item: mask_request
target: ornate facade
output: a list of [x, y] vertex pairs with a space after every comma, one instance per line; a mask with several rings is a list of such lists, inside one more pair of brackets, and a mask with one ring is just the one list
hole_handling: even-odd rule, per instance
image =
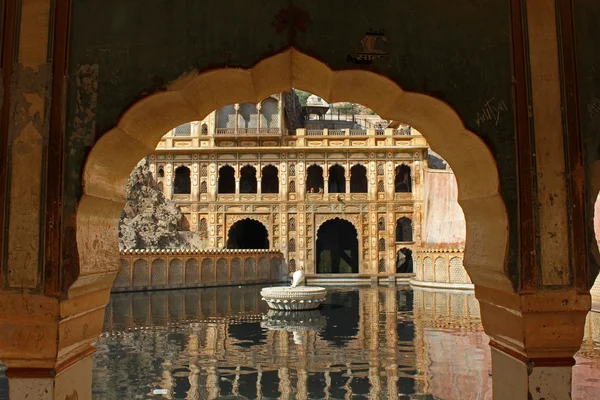
[[396, 128], [364, 128], [354, 120], [344, 117], [333, 121], [309, 120], [306, 125], [314, 128], [320, 125], [336, 128], [287, 130], [289, 123], [284, 114], [283, 93], [271, 97], [258, 104], [237, 104], [224, 107], [210, 114], [203, 120], [182, 125], [168, 132], [149, 157], [150, 169], [167, 197], [173, 199], [183, 212], [195, 245], [202, 248], [247, 248], [244, 243], [233, 243], [235, 226], [250, 220], [259, 222], [251, 229], [257, 234], [263, 229], [268, 244], [264, 247], [281, 251], [290, 271], [303, 267], [308, 275], [334, 271], [319, 267], [319, 237], [335, 236], [335, 228], [328, 231], [326, 225], [336, 221], [342, 231], [351, 230], [350, 236], [343, 238], [346, 245], [354, 239], [357, 245], [351, 249], [342, 249], [350, 258], [338, 272], [350, 272], [371, 275], [390, 275], [399, 272], [412, 272], [412, 258], [416, 248], [421, 245], [421, 225], [423, 218], [424, 174], [428, 145], [419, 132], [406, 126]]

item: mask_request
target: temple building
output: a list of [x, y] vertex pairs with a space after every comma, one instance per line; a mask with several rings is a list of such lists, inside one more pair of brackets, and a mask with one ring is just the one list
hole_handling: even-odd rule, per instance
[[[289, 271], [303, 268], [309, 276], [320, 274], [355, 274], [386, 277], [413, 272], [415, 255], [421, 251], [425, 220], [430, 223], [428, 238], [435, 240], [441, 235], [456, 235], [455, 243], [449, 246], [443, 241], [434, 242], [434, 250], [446, 252], [451, 247], [456, 254], [452, 262], [466, 275], [462, 266], [462, 249], [464, 245], [464, 218], [456, 200], [448, 198], [448, 191], [439, 190], [444, 184], [456, 188], [453, 175], [440, 157], [429, 156], [436, 169], [443, 172], [442, 183], [428, 163], [429, 147], [423, 136], [409, 126], [383, 120], [377, 115], [342, 114], [315, 95], [310, 96], [299, 117], [292, 112], [298, 108], [296, 95], [278, 93], [257, 104], [233, 104], [218, 109], [202, 120], [183, 124], [166, 133], [149, 159], [149, 167], [166, 197], [175, 201], [184, 214], [184, 226], [189, 227], [192, 246], [198, 249], [267, 249], [280, 251]], [[460, 223], [455, 233], [442, 217], [447, 210], [430, 209], [435, 215], [427, 216], [424, 203], [428, 196], [428, 186], [435, 189], [436, 205], [444, 198], [458, 209]]]
[[[451, 2], [415, 0], [370, 2], [347, 0], [344, 5], [314, 0], [280, 2], [200, 1], [53, 1], [5, 0], [1, 5], [0, 201], [0, 362], [5, 365], [10, 399], [33, 398], [55, 400], [91, 398], [92, 359], [114, 284], [165, 282], [163, 273], [178, 271], [177, 285], [197, 285], [198, 279], [231, 280], [241, 268], [244, 281], [286, 275], [290, 268], [304, 268], [311, 278], [337, 271], [351, 277], [396, 277], [398, 258], [407, 267], [409, 250], [413, 260], [414, 282], [462, 281], [473, 285], [490, 351], [493, 399], [570, 400], [577, 391], [578, 352], [585, 342], [588, 312], [599, 307], [600, 254], [593, 215], [600, 188], [600, 51], [600, 1], [497, 0], [484, 3], [462, 0]], [[119, 218], [126, 203], [128, 178], [138, 162], [150, 154], [156, 179], [162, 178], [163, 189], [184, 210], [197, 250], [119, 252]], [[345, 101], [364, 105], [383, 118], [338, 121], [320, 100], [312, 98], [302, 126], [284, 92], [294, 88], [314, 93], [330, 104]], [[457, 211], [436, 194], [459, 198], [466, 225], [463, 253]], [[453, 172], [431, 172], [428, 146], [448, 162]], [[450, 232], [431, 230], [430, 220], [453, 225]], [[395, 229], [401, 218], [408, 218], [411, 229]], [[407, 135], [394, 120], [418, 129]], [[454, 175], [456, 188], [441, 183]], [[443, 397], [447, 388], [435, 387], [434, 392]], [[456, 266], [461, 258], [468, 277]], [[339, 248], [336, 242], [351, 243], [351, 248]]]

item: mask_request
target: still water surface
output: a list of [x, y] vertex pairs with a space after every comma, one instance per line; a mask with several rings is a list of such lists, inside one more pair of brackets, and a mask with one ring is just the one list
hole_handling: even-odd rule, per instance
[[[104, 331], [98, 343], [94, 362], [93, 393], [95, 399], [137, 399], [158, 398], [181, 399], [323, 399], [491, 399], [491, 361], [487, 338], [482, 329], [477, 302], [471, 293], [430, 291], [421, 289], [393, 288], [331, 289], [321, 310], [296, 314], [269, 311], [260, 297], [259, 286], [114, 294], [107, 309]], [[597, 312], [593, 324], [588, 316], [588, 335], [574, 371], [574, 399], [593, 399], [600, 391], [600, 317]]]

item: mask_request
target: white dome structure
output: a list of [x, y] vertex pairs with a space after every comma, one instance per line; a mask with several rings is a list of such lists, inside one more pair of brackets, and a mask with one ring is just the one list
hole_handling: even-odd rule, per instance
[[307, 102], [306, 105], [309, 106], [329, 106], [329, 104], [320, 97], [317, 96], [313, 94], [307, 98]]

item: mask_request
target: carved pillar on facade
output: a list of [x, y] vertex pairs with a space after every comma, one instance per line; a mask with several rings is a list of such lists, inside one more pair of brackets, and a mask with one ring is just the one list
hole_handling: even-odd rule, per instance
[[279, 195], [278, 197], [279, 201], [287, 201], [288, 197], [288, 171], [285, 154], [283, 154], [283, 161], [280, 162], [278, 168], [279, 174], [278, 172], [279, 180]]
[[[210, 201], [216, 201], [217, 194], [218, 190], [218, 184], [217, 186], [218, 178], [217, 163], [212, 159], [208, 166], [209, 176], [208, 193]], [[214, 155], [211, 156], [214, 157]]]
[[[305, 201], [306, 197], [306, 168], [305, 170], [306, 165], [303, 159], [299, 159], [297, 165], [297, 183], [296, 181], [298, 198], [301, 201]], [[301, 153], [300, 156], [304, 156]]]
[[387, 160], [385, 168], [385, 183], [386, 199], [389, 201], [394, 200], [395, 190], [395, 184], [394, 180], [395, 168], [393, 160]]
[[257, 135], [259, 135], [261, 130], [261, 114], [262, 102], [258, 102], [260, 103], [256, 104], [257, 114]]
[[258, 194], [259, 198], [262, 193], [262, 167], [259, 163], [256, 167], [256, 171], [257, 187], [257, 196]]
[[324, 188], [324, 194], [327, 195], [328, 195], [329, 191], [329, 184], [328, 186], [329, 180], [329, 166], [326, 162], [323, 168]]
[[192, 201], [197, 202], [199, 201], [200, 193], [200, 183], [199, 165], [198, 161], [194, 161], [191, 166], [191, 184], [192, 182], [191, 191], [191, 197]]
[[237, 164], [232, 167], [234, 167], [235, 187], [235, 192], [236, 198], [239, 198], [240, 192], [240, 178], [241, 170], [240, 172], [241, 166], [238, 164]]
[[369, 204], [369, 221], [370, 219], [369, 228], [371, 256], [369, 265], [365, 265], [365, 270], [375, 274], [378, 272], [378, 256], [379, 252], [378, 245], [378, 219], [377, 208], [376, 204], [372, 203], [373, 204]]
[[219, 234], [217, 226], [217, 218], [216, 207], [214, 204], [210, 204], [209, 207], [209, 217], [208, 215], [209, 223], [208, 232], [210, 247], [213, 248], [217, 247], [217, 238]]
[[374, 158], [376, 154], [371, 154], [370, 157], [371, 158], [367, 166], [367, 170], [368, 188], [368, 196], [369, 200], [373, 201], [377, 200], [377, 170], [376, 172], [377, 164]]
[[[386, 245], [387, 263], [387, 272], [393, 274], [396, 272], [396, 258], [395, 235], [395, 212], [393, 204], [388, 204], [387, 209], [385, 233], [387, 246]], [[394, 281], [395, 284], [395, 278]]]
[[167, 154], [167, 159], [168, 161], [165, 166], [165, 178], [164, 180], [163, 191], [167, 199], [172, 199], [173, 191], [173, 169], [172, 156]]

